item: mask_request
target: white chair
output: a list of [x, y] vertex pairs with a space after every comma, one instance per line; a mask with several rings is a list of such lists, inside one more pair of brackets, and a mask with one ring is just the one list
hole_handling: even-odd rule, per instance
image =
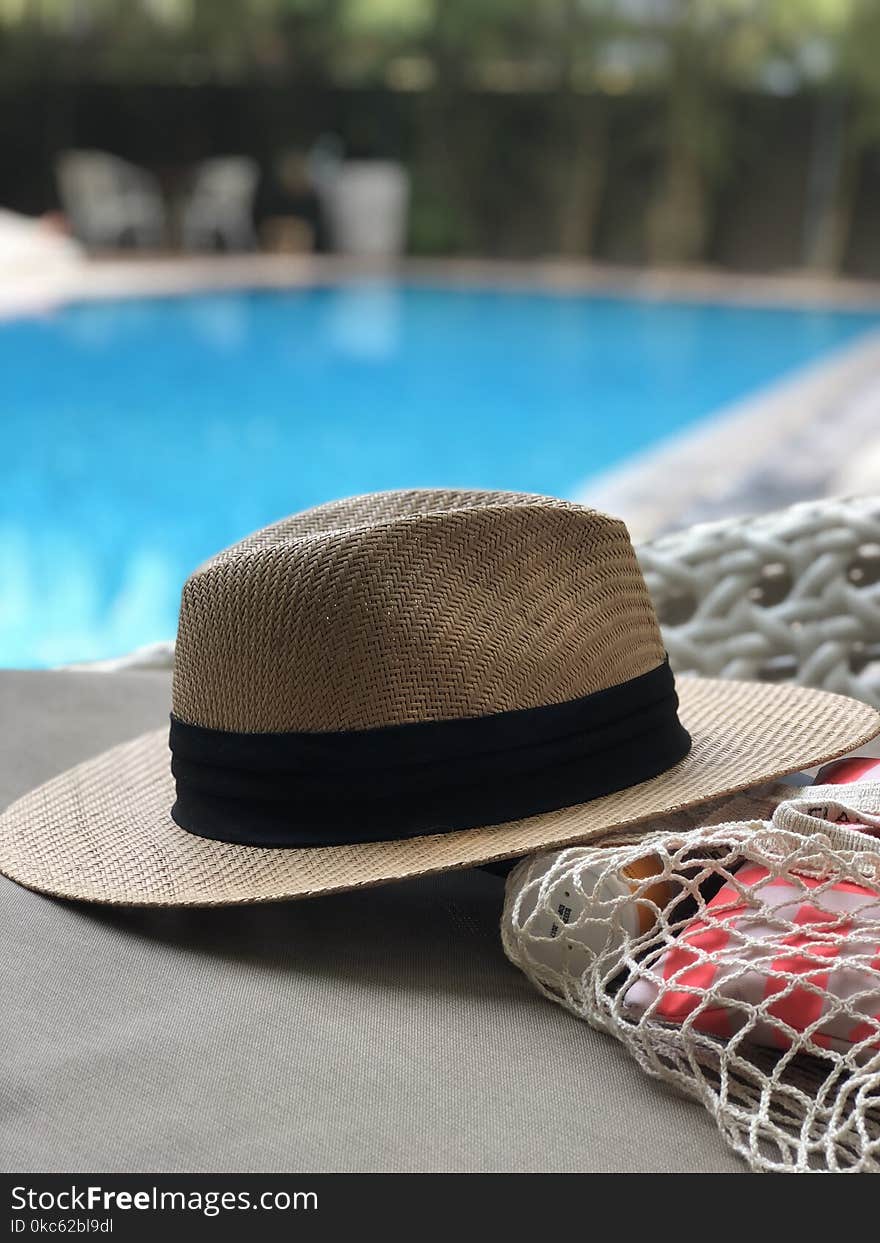
[[345, 254], [381, 259], [395, 258], [404, 252], [406, 244], [410, 187], [409, 174], [403, 166], [393, 161], [375, 160], [346, 160], [317, 187], [323, 208], [328, 220], [331, 243], [334, 250]]
[[259, 175], [258, 163], [249, 157], [219, 157], [204, 161], [197, 168], [192, 188], [183, 208], [181, 226], [183, 247], [188, 250], [212, 249], [219, 240], [227, 250], [253, 250], [256, 246], [253, 210]]
[[90, 150], [72, 150], [61, 153], [56, 162], [56, 174], [62, 206], [75, 236], [91, 247], [116, 247], [130, 242], [139, 247], [155, 247], [164, 244], [166, 232], [166, 215], [162, 196], [155, 178], [145, 170], [105, 152]]

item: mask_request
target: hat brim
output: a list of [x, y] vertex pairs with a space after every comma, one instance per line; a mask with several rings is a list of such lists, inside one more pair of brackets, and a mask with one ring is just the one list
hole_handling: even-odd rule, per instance
[[55, 897], [112, 905], [168, 907], [248, 904], [314, 896], [481, 864], [587, 841], [641, 823], [648, 831], [662, 817], [839, 757], [880, 734], [880, 716], [873, 708], [844, 696], [794, 686], [723, 681], [683, 676], [677, 679], [681, 719], [693, 737], [693, 749], [681, 763], [651, 780], [583, 804], [503, 824], [408, 839], [315, 848], [261, 848], [218, 842], [179, 829], [169, 814], [174, 797], [166, 728], [142, 735], [64, 773], [13, 803], [0, 818], [0, 872], [27, 887]]

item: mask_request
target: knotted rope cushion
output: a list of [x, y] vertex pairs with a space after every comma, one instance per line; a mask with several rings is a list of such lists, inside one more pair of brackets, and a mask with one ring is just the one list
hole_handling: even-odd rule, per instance
[[642, 544], [637, 551], [647, 584], [656, 605], [672, 667], [679, 672], [695, 672], [708, 676], [793, 682], [843, 693], [880, 707], [880, 497], [863, 497], [800, 504], [770, 515], [701, 525]]
[[[758, 1171], [880, 1171], [880, 854], [873, 839], [844, 825], [860, 812], [880, 829], [880, 784], [848, 787], [843, 808], [841, 787], [815, 787], [804, 797], [780, 804], [770, 822], [752, 820], [681, 831], [667, 827], [635, 842], [623, 838], [526, 859], [509, 876], [501, 934], [506, 952], [544, 995], [621, 1041], [646, 1072], [670, 1083], [704, 1103], [727, 1142]], [[631, 879], [622, 893], [619, 879], [626, 868]]]

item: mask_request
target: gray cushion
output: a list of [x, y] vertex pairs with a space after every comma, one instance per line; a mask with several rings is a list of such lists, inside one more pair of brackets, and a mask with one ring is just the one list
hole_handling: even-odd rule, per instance
[[[0, 1167], [12, 1171], [734, 1171], [741, 1168], [702, 1109], [649, 1080], [616, 1043], [539, 997], [503, 956], [497, 931], [503, 882], [477, 870], [305, 902], [202, 911], [123, 910], [68, 904], [31, 893], [0, 876], [0, 931], [4, 1053], [0, 1066]], [[3, 738], [0, 797], [3, 804], [73, 763], [166, 719], [170, 692], [166, 674], [0, 673]]]

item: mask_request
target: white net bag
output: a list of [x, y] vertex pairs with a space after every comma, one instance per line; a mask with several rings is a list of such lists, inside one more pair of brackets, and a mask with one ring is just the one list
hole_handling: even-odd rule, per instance
[[622, 1041], [644, 1070], [700, 1100], [714, 1118], [727, 1143], [759, 1171], [880, 1171], [880, 840], [880, 783], [811, 787], [777, 806], [770, 820], [742, 819], [742, 803], [729, 807], [740, 819], [707, 827], [658, 829], [634, 841], [632, 834], [523, 860], [509, 876], [501, 930], [505, 951], [544, 995]]

